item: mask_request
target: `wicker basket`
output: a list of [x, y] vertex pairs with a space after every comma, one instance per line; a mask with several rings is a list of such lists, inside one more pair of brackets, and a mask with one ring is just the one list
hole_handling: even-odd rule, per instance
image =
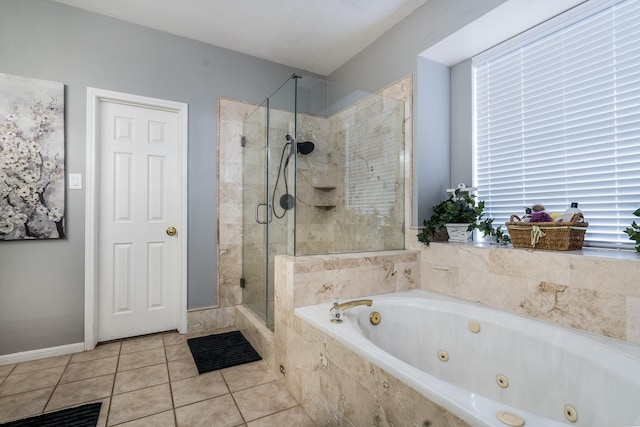
[[582, 249], [584, 238], [588, 223], [584, 221], [582, 214], [576, 214], [571, 220], [571, 222], [542, 222], [536, 223], [524, 222], [516, 215], [511, 215], [510, 222], [506, 223], [507, 228], [514, 248], [531, 248], [547, 250], [559, 250], [563, 251], [572, 250], [578, 250]]

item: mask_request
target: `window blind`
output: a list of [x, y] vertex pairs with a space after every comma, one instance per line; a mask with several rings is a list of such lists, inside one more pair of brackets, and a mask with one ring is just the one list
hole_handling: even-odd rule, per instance
[[513, 213], [523, 215], [525, 207], [540, 203], [550, 212], [563, 211], [573, 202], [578, 202], [589, 225], [585, 238], [585, 245], [597, 246], [632, 247], [633, 243], [623, 231], [636, 218], [632, 213], [640, 207], [640, 0], [589, 2], [588, 10], [572, 11], [569, 19], [565, 16], [549, 22], [477, 57], [473, 60], [475, 177], [479, 200], [484, 200], [487, 214], [495, 218], [494, 224], [505, 223]]

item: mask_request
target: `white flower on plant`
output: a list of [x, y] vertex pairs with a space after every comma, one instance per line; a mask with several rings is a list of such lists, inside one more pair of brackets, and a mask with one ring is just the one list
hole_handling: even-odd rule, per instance
[[22, 178], [25, 183], [30, 184], [35, 182], [38, 178], [37, 176], [36, 176], [32, 173], [26, 173]]
[[17, 119], [17, 115], [13, 113], [11, 113], [7, 115], [6, 118], [7, 121], [12, 122], [16, 120]]
[[47, 159], [43, 161], [43, 167], [50, 170], [55, 168], [55, 163], [52, 161]]
[[37, 207], [36, 210], [37, 213], [45, 215], [49, 213], [49, 209], [45, 206], [41, 205]]
[[18, 161], [19, 157], [18, 153], [12, 150], [8, 150], [3, 157], [4, 157], [4, 162], [8, 164], [15, 163]]
[[27, 222], [28, 218], [28, 217], [26, 214], [22, 213], [16, 213], [13, 218], [13, 222], [16, 224], [22, 224]]
[[0, 233], [7, 234], [13, 231], [14, 225], [12, 222], [4, 221], [0, 221]]
[[61, 220], [62, 220], [63, 216], [62, 210], [59, 208], [51, 208], [48, 214], [48, 219], [53, 222], [57, 222]]
[[28, 148], [24, 146], [19, 146], [21, 147], [18, 147], [17, 151], [20, 156], [25, 157], [29, 156], [30, 153]]
[[12, 208], [8, 206], [4, 211], [0, 211], [1, 217], [6, 220], [12, 220], [14, 217], [16, 213], [15, 212]]
[[29, 198], [32, 194], [31, 187], [27, 186], [22, 186], [17, 189], [17, 194], [24, 199], [25, 199]]

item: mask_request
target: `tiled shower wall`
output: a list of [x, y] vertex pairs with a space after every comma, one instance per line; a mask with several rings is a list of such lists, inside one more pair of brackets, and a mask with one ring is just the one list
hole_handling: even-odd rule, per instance
[[316, 142], [316, 150], [308, 156], [298, 156], [296, 255], [401, 249], [405, 246], [402, 225], [404, 217], [404, 167], [398, 160], [404, 152], [404, 106], [400, 101], [373, 95], [333, 115], [327, 119], [299, 116], [298, 134], [303, 138]]
[[[299, 254], [340, 252], [356, 250], [378, 250], [403, 247], [402, 223], [409, 219], [412, 187], [410, 182], [412, 146], [405, 141], [411, 141], [411, 107], [412, 77], [408, 76], [378, 93], [393, 100], [373, 95], [327, 118], [298, 114], [298, 141], [314, 141], [315, 149], [310, 155], [298, 156], [297, 219], [298, 223], [297, 248]], [[242, 294], [238, 284], [242, 273], [242, 234], [246, 240], [247, 259], [259, 259], [265, 251], [261, 243], [265, 227], [255, 223], [254, 208], [242, 210], [242, 168], [252, 170], [247, 176], [250, 181], [244, 183], [246, 200], [264, 200], [265, 194], [262, 186], [264, 151], [244, 157], [250, 161], [243, 166], [243, 150], [248, 150], [252, 140], [265, 140], [266, 113], [263, 107], [238, 101], [220, 98], [219, 102], [218, 159], [218, 282], [220, 308], [242, 303]], [[265, 294], [263, 265], [258, 262], [245, 265], [246, 286], [243, 299], [258, 308], [274, 296]], [[288, 213], [283, 219], [272, 218], [269, 249], [279, 253], [293, 253], [292, 222], [294, 217]], [[292, 128], [292, 114], [274, 109], [271, 113], [271, 136], [275, 146], [281, 148]], [[368, 182], [385, 190], [389, 196], [380, 203], [381, 209], [376, 211], [355, 207]], [[359, 176], [345, 176], [346, 162], [367, 164]], [[408, 165], [395, 171], [394, 175], [380, 173], [383, 165], [390, 162]], [[279, 161], [281, 149], [274, 148], [271, 161]], [[295, 168], [289, 167], [288, 181], [293, 184]], [[240, 150], [240, 137], [247, 136], [247, 147]], [[272, 166], [270, 174], [271, 183], [275, 182], [277, 169]], [[284, 188], [281, 177], [276, 203]], [[397, 134], [404, 135], [401, 144], [397, 144]], [[249, 117], [250, 126], [243, 126]], [[372, 145], [378, 148], [367, 152]], [[345, 143], [349, 144], [349, 152], [345, 148]], [[267, 274], [274, 277], [272, 269]], [[346, 203], [353, 207], [347, 210]]]

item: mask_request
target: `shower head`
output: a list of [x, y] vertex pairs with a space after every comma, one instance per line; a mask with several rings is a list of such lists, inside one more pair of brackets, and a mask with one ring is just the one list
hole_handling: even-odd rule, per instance
[[297, 149], [298, 153], [305, 155], [309, 154], [314, 151], [315, 146], [313, 142], [309, 141], [304, 141], [306, 142], [298, 142], [297, 145]]
[[[298, 153], [305, 155], [310, 154], [315, 149], [315, 145], [312, 141], [296, 142], [295, 139], [291, 135], [287, 134], [286, 136], [287, 144], [291, 144], [295, 143], [296, 149]], [[293, 145], [291, 149], [291, 154], [293, 154]]]

